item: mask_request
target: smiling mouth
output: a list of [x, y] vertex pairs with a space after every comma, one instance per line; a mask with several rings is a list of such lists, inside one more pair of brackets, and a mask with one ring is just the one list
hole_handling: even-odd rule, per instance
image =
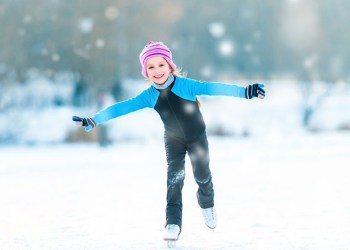
[[154, 76], [154, 78], [159, 79], [163, 77], [165, 75], [164, 74], [160, 75]]

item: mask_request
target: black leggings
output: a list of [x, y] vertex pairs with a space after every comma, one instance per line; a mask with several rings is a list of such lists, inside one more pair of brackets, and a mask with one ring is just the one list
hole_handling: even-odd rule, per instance
[[191, 142], [187, 142], [181, 139], [168, 135], [166, 132], [164, 137], [167, 161], [168, 162], [167, 177], [167, 196], [166, 219], [166, 225], [171, 224], [176, 224], [182, 227], [182, 189], [184, 184], [185, 172], [185, 160], [186, 152], [188, 152], [191, 161], [194, 178], [198, 185], [197, 197], [199, 206], [202, 208], [214, 207], [214, 193], [211, 174], [209, 167], [209, 154], [208, 143], [206, 133], [204, 133], [196, 140]]

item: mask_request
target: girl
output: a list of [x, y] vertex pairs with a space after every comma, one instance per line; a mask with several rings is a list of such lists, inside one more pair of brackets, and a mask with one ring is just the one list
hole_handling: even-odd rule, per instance
[[128, 100], [116, 103], [88, 118], [73, 117], [73, 120], [84, 126], [87, 131], [109, 120], [146, 107], [155, 109], [159, 114], [165, 129], [164, 135], [167, 163], [167, 190], [166, 223], [164, 240], [177, 240], [181, 231], [182, 221], [182, 191], [185, 175], [185, 154], [189, 154], [195, 180], [198, 185], [197, 197], [198, 203], [201, 208], [205, 224], [212, 229], [216, 228], [217, 220], [214, 205], [214, 193], [211, 172], [209, 166], [209, 154], [206, 127], [196, 99], [196, 95], [219, 95], [239, 97], [250, 99], [254, 97], [265, 98], [264, 84], [255, 84], [244, 87], [222, 83], [204, 82], [182, 77], [173, 61], [170, 49], [164, 43], [151, 41], [144, 48], [139, 56], [142, 69], [141, 74], [153, 84], [137, 96]]

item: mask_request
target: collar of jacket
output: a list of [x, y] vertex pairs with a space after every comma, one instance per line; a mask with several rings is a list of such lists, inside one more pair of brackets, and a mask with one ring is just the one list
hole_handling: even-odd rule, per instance
[[166, 82], [165, 83], [160, 85], [161, 84], [153, 83], [152, 86], [153, 86], [157, 89], [162, 90], [160, 89], [165, 89], [170, 86], [173, 82], [174, 81], [174, 77], [173, 74], [169, 74], [169, 76]]

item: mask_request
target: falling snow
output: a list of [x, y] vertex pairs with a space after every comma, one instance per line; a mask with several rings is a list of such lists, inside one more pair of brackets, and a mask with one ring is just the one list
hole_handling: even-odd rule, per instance
[[196, 107], [191, 103], [188, 103], [184, 105], [184, 109], [187, 114], [191, 114], [195, 112], [196, 111]]
[[81, 19], [80, 18], [79, 26], [81, 33], [90, 33], [92, 30], [94, 26], [94, 20], [91, 18], [86, 17]]
[[108, 6], [105, 11], [105, 15], [107, 19], [112, 21], [116, 19], [119, 15], [119, 11], [117, 7], [113, 6]]
[[97, 48], [101, 48], [105, 47], [106, 43], [104, 39], [100, 38], [96, 40], [95, 44]]
[[225, 33], [226, 31], [226, 29], [224, 24], [219, 22], [212, 22], [214, 23], [210, 23], [208, 27], [209, 31], [213, 37], [218, 38], [222, 37]]
[[234, 52], [234, 46], [233, 42], [228, 40], [223, 40], [225, 41], [220, 42], [219, 47], [219, 51], [222, 56], [226, 57], [231, 56]]

